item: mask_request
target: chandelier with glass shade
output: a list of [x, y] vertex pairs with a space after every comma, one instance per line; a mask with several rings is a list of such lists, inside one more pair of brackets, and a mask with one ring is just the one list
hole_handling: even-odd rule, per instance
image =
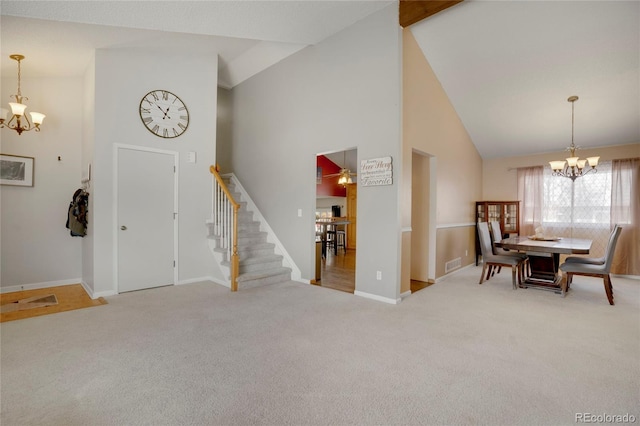
[[[574, 108], [575, 102], [579, 99], [578, 96], [572, 96], [567, 99], [572, 105], [572, 130], [571, 145], [565, 149], [570, 152], [570, 157], [566, 158], [566, 160], [550, 161], [549, 163], [551, 167], [553, 176], [560, 176], [569, 178], [573, 181], [578, 178], [590, 172], [597, 172], [596, 168], [600, 157], [589, 157], [585, 159], [580, 159], [575, 153], [579, 147], [576, 147], [574, 143]], [[590, 168], [586, 168], [588, 164]]]
[[27, 107], [23, 102], [29, 98], [21, 95], [21, 62], [25, 57], [19, 54], [14, 54], [9, 57], [18, 62], [18, 81], [17, 94], [9, 96], [15, 98], [16, 102], [9, 102], [12, 117], [7, 121], [9, 110], [2, 108], [0, 110], [0, 128], [7, 128], [16, 131], [19, 135], [26, 131], [34, 130], [40, 132], [40, 126], [45, 118], [44, 114], [37, 112], [30, 112], [31, 120], [24, 114]]
[[340, 173], [340, 176], [338, 180], [338, 184], [344, 186], [348, 184], [352, 184], [354, 182], [353, 181], [350, 175], [350, 171], [346, 169], [343, 168]]

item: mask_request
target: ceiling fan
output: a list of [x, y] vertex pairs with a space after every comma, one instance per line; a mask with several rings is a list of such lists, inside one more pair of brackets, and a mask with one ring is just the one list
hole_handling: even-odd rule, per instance
[[[357, 174], [352, 172], [347, 167], [342, 167], [340, 172], [331, 174], [323, 175], [323, 178], [328, 177], [326, 178], [339, 176], [338, 183], [340, 185], [345, 185], [353, 183], [352, 176], [357, 176]], [[347, 166], [346, 165], [346, 151], [343, 151], [343, 165]]]

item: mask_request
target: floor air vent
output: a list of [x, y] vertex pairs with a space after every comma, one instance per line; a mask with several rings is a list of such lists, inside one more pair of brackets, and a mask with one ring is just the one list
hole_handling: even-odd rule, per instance
[[445, 273], [447, 273], [453, 270], [457, 269], [461, 267], [461, 258], [457, 258], [446, 262], [445, 267]]

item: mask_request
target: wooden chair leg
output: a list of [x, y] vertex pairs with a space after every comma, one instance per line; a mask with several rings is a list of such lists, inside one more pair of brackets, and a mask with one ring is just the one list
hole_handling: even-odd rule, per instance
[[608, 300], [610, 304], [610, 305], [614, 305], [613, 295], [611, 283], [610, 276], [609, 274], [605, 274], [603, 277], [605, 290], [607, 295]]
[[569, 287], [569, 283], [571, 274], [570, 273], [566, 273], [562, 278], [561, 285], [561, 291], [562, 297], [565, 297]]
[[516, 279], [517, 271], [518, 267], [516, 266], [512, 266], [512, 285], [514, 290], [518, 289], [517, 288]]
[[480, 279], [479, 284], [482, 284], [484, 280], [485, 272], [486, 268], [487, 270], [487, 266], [486, 262], [483, 262], [483, 268], [482, 270]]
[[494, 265], [488, 265], [488, 268], [485, 280], [489, 280], [490, 276], [491, 276], [493, 271]]

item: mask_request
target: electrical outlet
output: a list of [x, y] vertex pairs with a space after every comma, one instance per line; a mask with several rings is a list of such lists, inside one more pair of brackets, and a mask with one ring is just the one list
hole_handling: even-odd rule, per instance
[[298, 217], [302, 217], [302, 209], [298, 209]]
[[377, 280], [381, 280], [382, 278], [382, 273], [381, 271], [377, 271], [376, 274], [376, 278]]
[[465, 256], [468, 256], [468, 250], [465, 250]]

